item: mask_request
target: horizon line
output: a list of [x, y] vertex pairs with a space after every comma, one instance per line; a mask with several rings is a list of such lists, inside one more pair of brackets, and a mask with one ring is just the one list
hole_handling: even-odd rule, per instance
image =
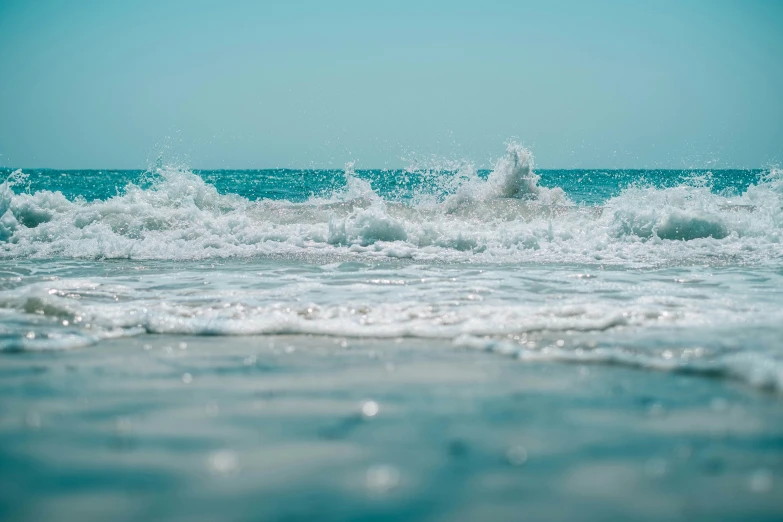
[[[560, 167], [534, 168], [533, 172], [552, 171], [753, 171], [757, 170], [762, 171], [777, 167], [772, 166], [764, 167], [740, 167], [734, 166], [717, 168], [701, 167], [579, 167], [566, 168]], [[255, 167], [231, 168], [169, 167], [173, 168], [181, 168], [192, 171], [337, 171], [344, 172], [346, 168], [316, 167], [267, 167], [259, 168]], [[77, 172], [94, 171], [125, 172], [143, 172], [153, 170], [149, 168], [78, 168], [36, 167], [0, 166], [0, 170]], [[415, 169], [410, 169], [406, 167], [382, 168], [371, 168], [355, 168], [354, 171], [408, 171], [412, 172], [430, 170], [436, 170], [427, 168]], [[492, 167], [476, 168], [477, 171], [493, 171]], [[455, 172], [460, 169], [441, 169], [445, 172]]]

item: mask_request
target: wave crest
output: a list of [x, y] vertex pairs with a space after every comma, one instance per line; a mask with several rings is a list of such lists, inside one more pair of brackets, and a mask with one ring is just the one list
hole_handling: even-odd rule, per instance
[[602, 206], [585, 207], [572, 204], [561, 187], [540, 187], [540, 177], [534, 172], [532, 153], [513, 142], [485, 180], [468, 166], [456, 173], [444, 173], [442, 186], [451, 187], [451, 193], [441, 201], [423, 199], [407, 203], [385, 198], [367, 181], [357, 176], [351, 163], [345, 169], [346, 185], [329, 196], [313, 197], [304, 202], [265, 200], [251, 201], [235, 194], [223, 194], [188, 169], [161, 168], [150, 174], [149, 184], [129, 184], [116, 196], [103, 200], [66, 199], [59, 191], [18, 192], [25, 175], [18, 170], [0, 186], [0, 258], [94, 258], [195, 259], [279, 255], [348, 255], [400, 257], [446, 261], [592, 263], [634, 265], [739, 261], [760, 262], [783, 260], [783, 173], [774, 169], [741, 195], [729, 197], [713, 193], [707, 183], [697, 181], [669, 188], [630, 186]]

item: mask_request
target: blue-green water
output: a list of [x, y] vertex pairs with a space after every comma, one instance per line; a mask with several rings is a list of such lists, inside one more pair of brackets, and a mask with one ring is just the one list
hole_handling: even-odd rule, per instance
[[69, 171], [8, 169], [0, 174], [0, 435], [1, 519], [447, 520], [535, 519], [776, 520], [783, 511], [783, 416], [783, 176], [780, 171], [533, 171], [529, 152], [513, 144], [492, 169], [353, 170], [196, 171], [163, 166], [147, 171]]
[[[659, 188], [673, 187], [691, 182], [696, 179], [705, 180], [715, 193], [740, 194], [759, 181], [765, 170], [541, 170], [536, 172], [541, 176], [540, 185], [547, 188], [562, 187], [573, 202], [585, 205], [601, 204], [607, 200], [620, 194], [624, 188], [634, 185], [647, 185]], [[302, 202], [316, 195], [330, 195], [345, 185], [344, 170], [308, 170], [268, 169], [259, 170], [192, 170], [196, 174], [223, 194], [236, 194], [250, 200], [269, 199]], [[155, 178], [147, 170], [50, 170], [22, 169], [29, 176], [26, 189], [34, 193], [42, 190], [59, 191], [69, 200], [79, 197], [89, 200], [110, 198], [121, 193], [129, 183], [148, 188]], [[407, 200], [422, 192], [430, 193], [443, 198], [449, 193], [439, 182], [446, 176], [454, 176], [458, 171], [422, 170], [415, 171], [397, 170], [366, 170], [356, 169], [355, 176], [368, 181], [377, 193], [387, 198]], [[15, 169], [0, 169], [0, 179], [9, 176]], [[478, 169], [477, 175], [486, 180], [491, 171]]]

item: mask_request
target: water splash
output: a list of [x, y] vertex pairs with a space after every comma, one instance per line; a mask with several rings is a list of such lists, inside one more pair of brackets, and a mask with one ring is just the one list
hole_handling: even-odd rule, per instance
[[224, 194], [186, 168], [159, 166], [112, 197], [102, 200], [67, 199], [61, 192], [42, 190], [30, 194], [17, 190], [24, 182], [22, 171], [16, 171], [0, 188], [0, 258], [69, 258], [194, 259], [280, 255], [392, 257], [447, 261], [616, 264], [626, 266], [735, 262], [752, 263], [776, 262], [783, 258], [783, 175], [775, 168], [740, 195], [715, 194], [708, 174], [665, 189], [634, 184], [600, 206], [578, 206], [568, 199], [562, 187], [541, 187], [530, 151], [512, 142], [485, 179], [469, 164], [433, 176], [445, 198], [427, 197], [422, 193], [406, 201], [382, 195], [369, 181], [358, 176], [352, 163], [345, 166], [345, 186], [303, 202], [280, 200], [250, 200], [236, 194]]

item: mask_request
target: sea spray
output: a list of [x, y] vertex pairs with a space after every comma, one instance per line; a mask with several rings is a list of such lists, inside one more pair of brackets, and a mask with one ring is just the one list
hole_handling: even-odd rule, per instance
[[0, 257], [8, 259], [35, 258], [133, 259], [186, 260], [300, 255], [325, 257], [408, 257], [415, 260], [502, 263], [592, 263], [634, 267], [729, 262], [764, 263], [782, 260], [783, 194], [780, 171], [773, 169], [742, 193], [727, 195], [714, 192], [708, 180], [692, 179], [672, 187], [631, 185], [598, 206], [575, 205], [562, 187], [543, 187], [533, 167], [532, 153], [512, 142], [486, 178], [469, 166], [441, 173], [437, 187], [451, 191], [442, 198], [393, 198], [357, 175], [353, 163], [344, 169], [345, 185], [302, 202], [260, 198], [254, 201], [234, 193], [222, 194], [202, 177], [184, 168], [158, 168], [142, 181], [128, 184], [117, 194], [102, 200], [68, 199], [59, 190], [20, 191], [20, 170], [0, 187]]

